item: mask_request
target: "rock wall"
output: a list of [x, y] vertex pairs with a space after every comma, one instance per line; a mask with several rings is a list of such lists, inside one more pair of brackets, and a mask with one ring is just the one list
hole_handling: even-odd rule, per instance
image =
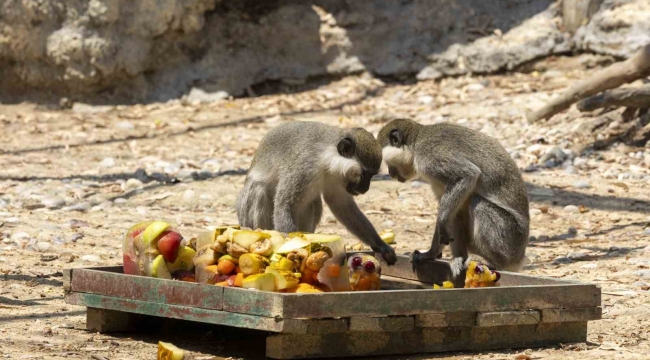
[[[0, 6], [0, 102], [17, 101], [36, 94], [97, 102], [131, 102], [162, 101], [191, 93], [209, 101], [224, 94], [243, 95], [250, 86], [272, 80], [296, 82], [323, 75], [344, 75], [364, 71], [384, 76], [414, 76], [423, 79], [467, 73], [487, 73], [511, 69], [525, 62], [548, 55], [568, 52], [576, 47], [626, 57], [644, 38], [639, 35], [636, 43], [625, 42], [624, 47], [616, 47], [616, 39], [604, 33], [612, 27], [605, 12], [615, 12], [640, 34], [649, 26], [647, 0], [605, 1], [603, 11], [574, 38], [562, 31], [559, 6], [552, 0], [321, 0], [310, 2], [292, 0], [3, 0]], [[645, 13], [634, 12], [635, 6], [643, 8]], [[619, 38], [625, 38], [625, 30], [620, 30]]]

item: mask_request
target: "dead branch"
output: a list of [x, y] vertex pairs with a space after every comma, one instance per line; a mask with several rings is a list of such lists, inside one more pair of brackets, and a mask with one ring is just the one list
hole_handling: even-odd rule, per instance
[[552, 100], [546, 105], [539, 110], [527, 113], [527, 118], [529, 122], [535, 122], [543, 119], [547, 119], [560, 112], [568, 108], [574, 103], [589, 96], [594, 95], [602, 91], [614, 88], [650, 75], [650, 44], [642, 48], [630, 58], [624, 61], [613, 64], [585, 80], [575, 85], [555, 99]]
[[617, 107], [642, 108], [650, 107], [650, 85], [645, 85], [641, 87], [630, 89], [620, 89], [608, 90], [594, 96], [585, 99], [577, 103], [577, 108], [581, 111], [592, 111], [601, 108], [613, 106]]

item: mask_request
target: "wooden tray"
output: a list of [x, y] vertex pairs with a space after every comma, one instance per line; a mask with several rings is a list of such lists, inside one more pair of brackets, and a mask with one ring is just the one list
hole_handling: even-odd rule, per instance
[[128, 275], [122, 274], [122, 266], [67, 269], [64, 273], [65, 300], [69, 304], [87, 306], [87, 329], [100, 332], [125, 331], [132, 327], [135, 318], [131, 313], [267, 331], [266, 354], [269, 358], [284, 359], [401, 354], [491, 349], [537, 347], [586, 340], [587, 321], [601, 319], [601, 290], [597, 285], [505, 272], [501, 273], [500, 286], [488, 288], [432, 290], [432, 282], [441, 283], [449, 274], [448, 262], [433, 261], [422, 264], [414, 271], [408, 257], [400, 255], [396, 266], [382, 266], [382, 291], [303, 294], [273, 293]]

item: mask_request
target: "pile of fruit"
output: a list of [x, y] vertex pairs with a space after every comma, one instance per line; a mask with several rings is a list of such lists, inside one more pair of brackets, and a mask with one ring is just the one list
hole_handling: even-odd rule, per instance
[[[465, 284], [464, 288], [490, 287], [499, 285], [496, 283], [500, 280], [500, 272], [490, 270], [486, 265], [479, 264], [475, 261], [471, 261], [466, 272]], [[454, 288], [453, 282], [448, 281], [444, 281], [441, 286], [436, 284], [432, 285], [434, 289]]]
[[129, 274], [226, 286], [293, 293], [310, 293], [338, 291], [380, 290], [381, 266], [374, 257], [364, 254], [355, 254], [347, 259], [343, 241], [339, 236], [296, 232], [284, 235], [277, 231], [243, 229], [238, 226], [223, 226], [200, 234], [194, 239], [186, 240], [168, 223], [160, 220], [135, 224], [127, 233], [123, 242], [124, 273]]

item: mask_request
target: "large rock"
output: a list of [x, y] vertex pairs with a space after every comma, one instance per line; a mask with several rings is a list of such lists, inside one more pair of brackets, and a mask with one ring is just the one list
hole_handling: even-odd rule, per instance
[[[512, 69], [527, 61], [572, 50], [571, 37], [561, 31], [561, 14], [555, 0], [440, 0], [433, 1], [319, 0], [312, 2], [277, 0], [4, 0], [0, 4], [0, 95], [3, 101], [14, 101], [37, 95], [68, 97], [71, 102], [161, 101], [186, 95], [194, 88], [193, 97], [200, 95], [199, 102], [212, 101], [223, 94], [242, 95], [251, 86], [273, 80], [296, 82], [323, 75], [343, 75], [365, 71], [384, 76], [417, 76], [422, 79], [467, 73], [488, 73]], [[575, 36], [576, 42], [584, 49], [626, 56], [648, 37], [648, 0], [606, 1], [591, 22]]]

